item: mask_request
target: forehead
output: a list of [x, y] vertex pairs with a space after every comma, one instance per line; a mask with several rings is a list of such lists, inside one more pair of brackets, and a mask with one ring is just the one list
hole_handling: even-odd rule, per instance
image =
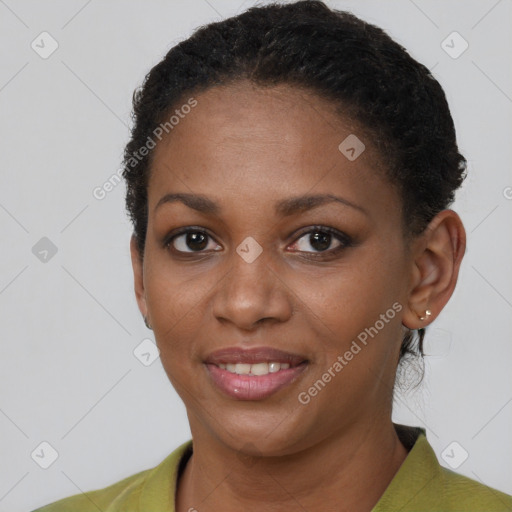
[[[337, 114], [335, 104], [320, 97], [311, 91], [286, 84], [262, 87], [258, 86], [246, 80], [228, 85], [213, 87], [195, 96], [197, 106], [180, 120], [160, 145], [161, 150], [168, 145], [174, 146], [173, 151], [179, 150], [179, 146], [193, 139], [202, 146], [222, 145], [226, 149], [233, 145], [242, 145], [245, 152], [265, 144], [274, 153], [279, 152], [284, 156], [297, 156], [297, 151], [302, 151], [302, 157], [318, 160], [329, 146], [333, 155], [343, 134], [357, 133], [360, 138], [366, 138], [360, 125], [346, 116]], [[187, 103], [186, 96], [181, 102]]]
[[[230, 192], [241, 198], [246, 197], [252, 200], [287, 197], [307, 193], [329, 193], [335, 190], [345, 195], [350, 200], [362, 195], [359, 200], [374, 202], [373, 194], [396, 203], [395, 190], [384, 176], [379, 155], [369, 138], [358, 123], [338, 113], [334, 104], [309, 91], [285, 84], [261, 88], [245, 80], [231, 85], [214, 87], [194, 96], [197, 105], [180, 116], [180, 120], [155, 148], [148, 194], [150, 212], [163, 195], [174, 192], [212, 194], [217, 197], [228, 196]], [[359, 155], [347, 151], [347, 139]]]

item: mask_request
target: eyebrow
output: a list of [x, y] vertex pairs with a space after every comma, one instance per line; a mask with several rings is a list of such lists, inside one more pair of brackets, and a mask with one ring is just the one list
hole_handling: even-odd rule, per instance
[[[330, 194], [317, 194], [315, 195], [305, 195], [293, 197], [278, 201], [275, 205], [275, 214], [281, 217], [285, 217], [313, 209], [322, 205], [334, 202], [340, 203], [344, 205], [358, 210], [367, 215], [366, 209], [341, 197]], [[165, 195], [160, 199], [155, 207], [154, 212], [164, 204], [177, 202], [181, 202], [190, 208], [207, 215], [219, 215], [222, 209], [219, 204], [207, 197], [202, 195], [185, 193], [171, 193]]]

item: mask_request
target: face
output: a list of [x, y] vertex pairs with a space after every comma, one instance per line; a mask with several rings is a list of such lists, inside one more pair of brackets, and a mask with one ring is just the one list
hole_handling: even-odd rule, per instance
[[[332, 105], [313, 94], [285, 85], [262, 89], [243, 81], [234, 85], [213, 88], [196, 96], [197, 104], [156, 148], [148, 188], [148, 226], [143, 265], [135, 269], [139, 306], [152, 325], [165, 370], [185, 404], [194, 438], [214, 439], [236, 450], [247, 445], [266, 455], [292, 454], [340, 434], [357, 424], [389, 420], [394, 379], [402, 335], [401, 308], [406, 303], [410, 280], [411, 259], [402, 231], [401, 202], [397, 191], [384, 176], [378, 154], [360, 128], [335, 112]], [[337, 147], [352, 133], [366, 145], [364, 150], [355, 160], [349, 148], [344, 153]]]

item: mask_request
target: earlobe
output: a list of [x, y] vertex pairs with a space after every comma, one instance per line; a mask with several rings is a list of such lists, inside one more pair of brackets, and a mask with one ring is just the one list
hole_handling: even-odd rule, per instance
[[148, 314], [145, 293], [143, 274], [143, 261], [137, 246], [135, 235], [132, 235], [130, 242], [130, 249], [133, 273], [134, 275], [134, 286], [135, 294], [139, 309], [146, 320]]
[[417, 329], [424, 328], [439, 315], [453, 293], [456, 284], [461, 263], [464, 254], [466, 242], [465, 231], [460, 217], [453, 210], [442, 210], [430, 223], [418, 240], [413, 263], [411, 286], [409, 294], [409, 300], [402, 319], [403, 324], [410, 329]]

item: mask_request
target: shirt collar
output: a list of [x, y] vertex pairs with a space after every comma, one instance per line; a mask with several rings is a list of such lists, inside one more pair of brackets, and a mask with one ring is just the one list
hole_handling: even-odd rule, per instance
[[384, 512], [406, 510], [423, 510], [427, 503], [430, 510], [441, 510], [435, 506], [439, 505], [442, 494], [442, 469], [435, 454], [426, 437], [426, 430], [421, 427], [416, 427], [394, 424], [395, 429], [400, 440], [409, 451], [408, 455], [393, 478], [383, 494], [371, 512]]
[[139, 510], [146, 512], [152, 510], [159, 510], [169, 512], [175, 512], [175, 499], [179, 468], [182, 461], [189, 458], [192, 452], [192, 440], [189, 440], [176, 449], [160, 464], [151, 471], [141, 492], [139, 503]]

